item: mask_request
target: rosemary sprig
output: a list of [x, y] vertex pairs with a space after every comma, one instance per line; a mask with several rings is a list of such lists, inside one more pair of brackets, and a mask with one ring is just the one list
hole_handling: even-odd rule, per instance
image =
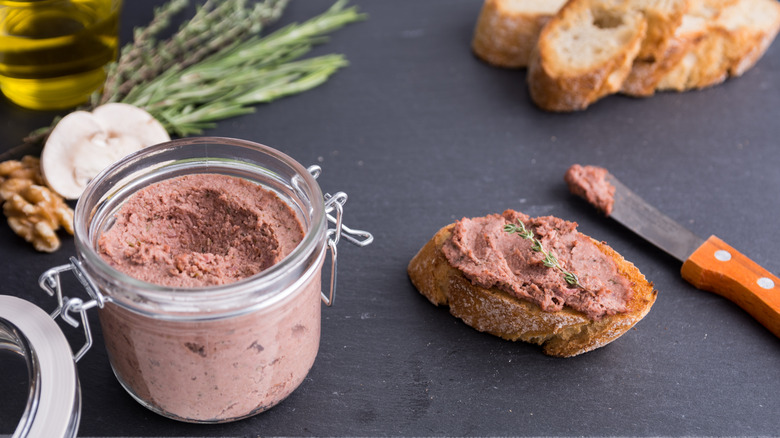
[[161, 122], [165, 128], [182, 136], [195, 133], [214, 126], [213, 121], [247, 113], [254, 112], [253, 103], [269, 102], [280, 97], [304, 91], [322, 83], [339, 68], [347, 64], [345, 58], [339, 55], [328, 55], [285, 64], [280, 66], [259, 71], [248, 70], [239, 72], [234, 76], [213, 81], [196, 80], [200, 85], [194, 88], [189, 87], [168, 94], [165, 100], [150, 102], [143, 106]]
[[534, 233], [526, 228], [523, 222], [518, 219], [516, 224], [504, 224], [504, 231], [508, 233], [516, 233], [524, 239], [532, 241], [532, 251], [539, 252], [544, 256], [542, 263], [549, 268], [555, 268], [562, 272], [566, 282], [572, 286], [583, 287], [579, 282], [577, 275], [562, 268], [556, 256], [552, 253], [545, 250], [540, 240], [535, 238]]
[[325, 34], [364, 18], [355, 7], [345, 8], [346, 1], [340, 0], [324, 13], [300, 24], [293, 24], [262, 38], [251, 38], [184, 68], [180, 65], [143, 84], [138, 85], [120, 101], [142, 107], [160, 120], [166, 129], [181, 136], [200, 133], [203, 129], [212, 127], [215, 120], [252, 112], [252, 105], [269, 102], [280, 97], [301, 92], [319, 85], [339, 69], [348, 64], [342, 55], [328, 55], [297, 61], [316, 44], [326, 41]]
[[[170, 0], [155, 10], [154, 17], [147, 26], [134, 30], [134, 41], [122, 48], [118, 61], [107, 68], [108, 76], [102, 92], [93, 94], [89, 104], [82, 108], [88, 111], [107, 102], [122, 102], [139, 106], [158, 118], [169, 133], [183, 136], [202, 133], [204, 129], [214, 127], [214, 121], [252, 112], [253, 105], [308, 90], [322, 83], [347, 63], [343, 55], [327, 55], [298, 61], [314, 46], [327, 40], [326, 34], [365, 17], [354, 7], [346, 7], [347, 0], [338, 0], [325, 12], [303, 23], [289, 25], [267, 36], [257, 36], [262, 29], [280, 17], [289, 0], [207, 0], [168, 39], [158, 40], [158, 35], [167, 28], [175, 15], [181, 13], [188, 5], [188, 0]], [[39, 128], [28, 135], [17, 149], [29, 150], [42, 143], [57, 123], [56, 118], [49, 127]]]
[[121, 56], [112, 71], [110, 71], [103, 91], [97, 99], [92, 99], [95, 106], [110, 102], [122, 101], [124, 97], [138, 86], [154, 79], [162, 73], [172, 69], [179, 71], [257, 33], [266, 25], [278, 19], [289, 0], [266, 0], [249, 8], [246, 0], [208, 0], [197, 9], [193, 17], [182, 24], [174, 35], [163, 41], [156, 41], [155, 36], [166, 28], [172, 17], [187, 6], [188, 0], [172, 0], [155, 11], [155, 16], [148, 26], [136, 31], [133, 43], [126, 45]]
[[107, 69], [107, 76], [102, 93], [95, 93], [92, 97], [91, 104], [92, 108], [117, 96], [119, 89], [134, 71], [133, 67], [137, 67], [140, 62], [154, 49], [156, 44], [155, 37], [169, 26], [172, 17], [185, 8], [189, 0], [172, 0], [168, 3], [155, 9], [154, 17], [148, 25], [134, 30], [134, 42], [126, 45], [121, 50], [118, 62], [110, 64]]

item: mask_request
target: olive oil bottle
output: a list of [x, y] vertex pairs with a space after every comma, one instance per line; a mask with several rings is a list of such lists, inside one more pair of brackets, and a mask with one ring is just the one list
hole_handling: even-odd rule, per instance
[[121, 0], [0, 0], [0, 89], [6, 97], [22, 107], [45, 110], [71, 108], [87, 101], [91, 93], [99, 89], [105, 80], [104, 66], [116, 58], [118, 45], [118, 25]]

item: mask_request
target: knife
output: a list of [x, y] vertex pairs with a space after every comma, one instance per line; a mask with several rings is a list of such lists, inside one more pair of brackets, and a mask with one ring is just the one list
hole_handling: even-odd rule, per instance
[[614, 202], [609, 216], [648, 241], [682, 262], [681, 274], [684, 279], [699, 289], [716, 293], [737, 304], [768, 329], [776, 336], [780, 337], [780, 279], [714, 235], [706, 239], [702, 239], [649, 204], [629, 189], [608, 172], [605, 178], [606, 182], [614, 186]]

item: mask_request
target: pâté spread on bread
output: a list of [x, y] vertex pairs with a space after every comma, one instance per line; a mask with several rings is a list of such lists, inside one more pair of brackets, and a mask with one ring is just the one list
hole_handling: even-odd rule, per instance
[[[615, 262], [602, 252], [586, 237], [576, 232], [577, 224], [551, 216], [532, 218], [522, 213], [508, 210], [501, 215], [495, 214], [473, 219], [463, 218], [455, 224], [451, 238], [443, 245], [442, 250], [449, 263], [475, 284], [485, 288], [496, 287], [520, 298], [533, 302], [546, 312], [556, 312], [567, 306], [584, 314], [593, 319], [599, 319], [606, 315], [623, 312], [632, 292], [627, 280], [619, 275]], [[535, 234], [546, 250], [552, 252], [560, 264], [577, 275], [580, 285], [569, 284], [560, 273], [544, 264], [544, 254], [533, 249], [533, 243], [503, 230], [505, 226], [519, 221]]]
[[645, 316], [655, 301], [657, 294], [652, 285], [636, 267], [607, 245], [578, 232], [576, 223], [550, 216], [534, 218], [516, 211], [508, 210], [501, 214], [493, 214], [483, 217], [462, 219], [439, 230], [410, 261], [407, 271], [414, 286], [433, 304], [447, 306], [451, 313], [473, 328], [513, 341], [517, 340], [541, 345], [545, 354], [561, 357], [570, 357], [604, 346], [621, 336]]

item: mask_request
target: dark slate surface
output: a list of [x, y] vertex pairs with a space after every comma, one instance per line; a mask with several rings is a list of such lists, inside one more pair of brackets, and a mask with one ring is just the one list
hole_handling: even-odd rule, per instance
[[[409, 435], [746, 435], [777, 435], [780, 431], [780, 341], [735, 305], [715, 295], [694, 289], [680, 278], [678, 262], [633, 235], [568, 193], [561, 176], [574, 163], [603, 165], [637, 193], [700, 236], [716, 234], [771, 271], [780, 273], [780, 155], [777, 148], [780, 135], [780, 44], [775, 43], [757, 66], [742, 77], [704, 91], [662, 94], [646, 100], [611, 96], [583, 112], [566, 115], [542, 113], [529, 102], [524, 72], [494, 69], [473, 58], [468, 45], [481, 2], [474, 0], [355, 1], [371, 18], [337, 33], [315, 53], [344, 52], [352, 64], [319, 89], [258, 107], [254, 114], [222, 122], [211, 134], [250, 139], [281, 149], [305, 165], [318, 163], [325, 169], [319, 180], [325, 192], [347, 191], [346, 223], [375, 233], [376, 243], [361, 249], [341, 244], [338, 298], [334, 307], [323, 309], [322, 343], [318, 359], [303, 385], [280, 405], [256, 417], [231, 424], [208, 426], [178, 423], [155, 415], [132, 400], [114, 379], [104, 352], [100, 330], [92, 316], [97, 344], [78, 365], [83, 393], [82, 436]], [[500, 212], [508, 208], [578, 221], [581, 231], [605, 241], [638, 266], [660, 291], [652, 312], [620, 340], [593, 352], [566, 360], [544, 357], [538, 347], [504, 341], [471, 329], [417, 294], [404, 272], [409, 259], [441, 227], [461, 217]], [[50, 309], [51, 305], [37, 288], [37, 276], [47, 268], [64, 263], [74, 251], [70, 240], [54, 255], [39, 255], [2, 225], [0, 229], [0, 293], [22, 296]], [[2, 151], [11, 149], [29, 130], [48, 123], [53, 114], [26, 111], [1, 102]], [[126, 2], [123, 18], [125, 40], [132, 25], [147, 22], [154, 0]], [[282, 21], [304, 20], [323, 9], [329, 2], [295, 1]], [[0, 410], [0, 434], [11, 434], [18, 417], [8, 414], [9, 409]]]

